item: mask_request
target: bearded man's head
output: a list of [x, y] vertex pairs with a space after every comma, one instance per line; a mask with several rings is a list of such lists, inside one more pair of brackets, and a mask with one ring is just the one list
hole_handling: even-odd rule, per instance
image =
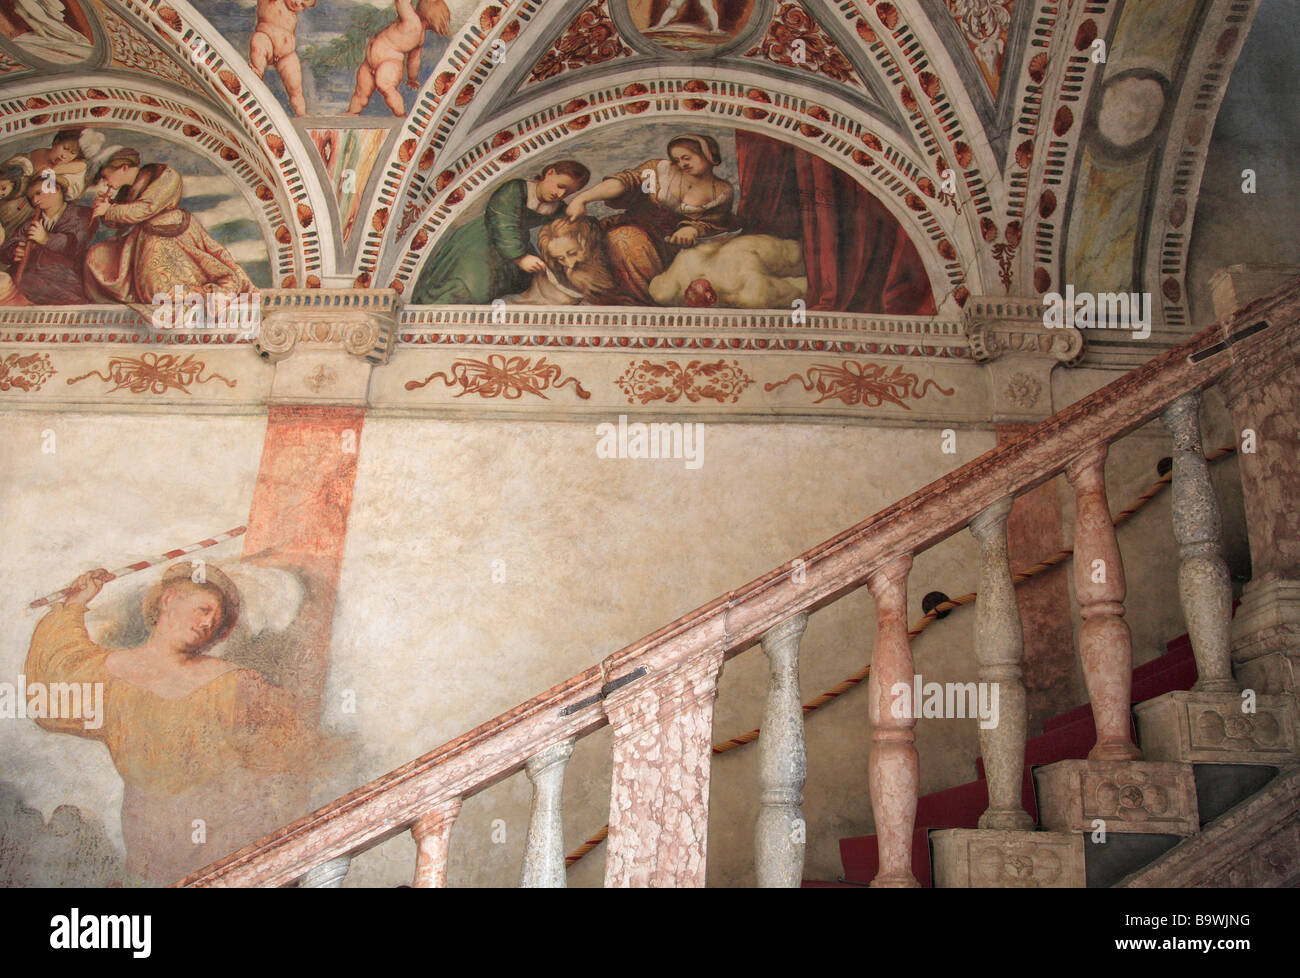
[[539, 233], [538, 246], [544, 261], [559, 281], [580, 292], [590, 300], [596, 300], [615, 289], [614, 275], [605, 244], [603, 232], [595, 220], [587, 216], [576, 219], [560, 217], [543, 226]]

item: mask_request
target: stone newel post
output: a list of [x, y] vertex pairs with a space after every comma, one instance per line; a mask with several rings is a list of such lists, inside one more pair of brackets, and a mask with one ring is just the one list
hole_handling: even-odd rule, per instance
[[659, 670], [610, 693], [603, 702], [613, 732], [611, 796], [605, 882], [606, 887], [702, 887], [705, 883], [711, 764], [713, 706], [725, 650], [720, 642], [715, 648]]

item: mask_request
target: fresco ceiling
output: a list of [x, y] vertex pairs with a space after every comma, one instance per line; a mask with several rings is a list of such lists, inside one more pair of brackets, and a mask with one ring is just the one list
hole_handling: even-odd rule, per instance
[[[1207, 0], [1156, 18], [1140, 4], [1108, 0], [425, 0], [2, 0], [0, 6], [1, 223], [10, 239], [8, 294], [34, 305], [148, 301], [149, 263], [174, 259], [199, 267], [197, 284], [244, 280], [259, 288], [392, 288], [409, 304], [516, 302], [680, 307], [785, 308], [796, 298], [812, 309], [861, 314], [954, 315], [974, 296], [1037, 296], [1092, 275], [1100, 289], [1142, 288], [1156, 293], [1166, 322], [1183, 322], [1185, 253], [1209, 131], [1254, 0]], [[64, 221], [86, 248], [87, 280], [32, 297], [25, 292], [12, 240], [34, 207], [22, 185], [52, 168], [63, 179]], [[177, 238], [139, 237], [152, 251], [121, 243], [138, 227], [183, 226]], [[520, 265], [500, 235], [520, 236], [542, 259]], [[599, 251], [603, 271], [574, 276], [574, 260]], [[727, 282], [723, 269], [744, 265], [744, 283]], [[539, 232], [548, 229], [551, 252], [536, 248]], [[653, 186], [632, 184], [660, 166]]]

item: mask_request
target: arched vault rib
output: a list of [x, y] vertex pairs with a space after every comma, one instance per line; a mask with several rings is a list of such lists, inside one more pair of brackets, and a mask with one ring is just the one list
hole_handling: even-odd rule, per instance
[[89, 124], [141, 133], [142, 152], [147, 158], [149, 141], [162, 139], [177, 143], [207, 159], [238, 186], [263, 234], [273, 275], [280, 284], [302, 263], [295, 236], [289, 231], [293, 206], [275, 180], [275, 168], [247, 138], [235, 132], [228, 119], [219, 118], [209, 106], [195, 105], [171, 88], [134, 77], [128, 83], [121, 73], [102, 73], [79, 77], [79, 83], [54, 87], [38, 78], [27, 78], [7, 87], [0, 101], [0, 139], [7, 139], [38, 128], [43, 130]]
[[414, 168], [423, 170], [422, 186], [429, 192], [400, 213], [376, 212], [376, 222], [393, 237], [384, 257], [385, 281], [375, 281], [373, 273], [363, 270], [357, 284], [388, 285], [406, 293], [417, 279], [420, 267], [453, 222], [500, 180], [524, 171], [541, 158], [554, 158], [566, 143], [606, 128], [644, 123], [642, 113], [653, 102], [660, 103], [654, 119], [745, 129], [777, 137], [836, 164], [879, 199], [896, 216], [923, 258], [938, 305], [959, 304], [985, 288], [975, 257], [977, 250], [971, 226], [935, 196], [933, 182], [894, 145], [844, 112], [842, 106], [822, 105], [786, 94], [755, 101], [750, 88], [736, 81], [717, 81], [701, 91], [702, 82], [660, 77], [651, 85], [628, 81], [528, 115], [463, 151], [455, 162], [436, 168], [431, 157], [416, 159]]
[[1188, 54], [1182, 84], [1176, 88], [1169, 127], [1169, 138], [1165, 141], [1155, 185], [1147, 190], [1147, 219], [1138, 244], [1142, 250], [1138, 290], [1152, 292], [1162, 309], [1164, 327], [1178, 334], [1192, 328], [1186, 275], [1196, 208], [1216, 120], [1235, 66], [1259, 6], [1259, 0], [1216, 0], [1201, 24], [1194, 47]]

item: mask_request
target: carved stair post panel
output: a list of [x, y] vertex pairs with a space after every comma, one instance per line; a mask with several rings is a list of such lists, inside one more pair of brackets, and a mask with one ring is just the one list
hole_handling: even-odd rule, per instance
[[701, 887], [705, 884], [711, 764], [713, 706], [724, 654], [721, 642], [717, 646], [612, 691], [603, 702], [613, 732], [611, 796], [605, 879], [606, 887]]
[[867, 585], [876, 604], [877, 634], [868, 687], [869, 718], [873, 727], [872, 746], [868, 764], [869, 784], [879, 852], [879, 871], [871, 887], [919, 887], [911, 868], [911, 845], [918, 799], [919, 767], [914, 741], [916, 705], [911, 703], [914, 674], [906, 616], [906, 584], [912, 561], [911, 554], [896, 558], [868, 578]]
[[1180, 597], [1198, 671], [1198, 680], [1193, 689], [1205, 692], [1236, 692], [1239, 688], [1231, 669], [1231, 584], [1222, 549], [1220, 511], [1203, 452], [1199, 413], [1201, 398], [1199, 391], [1183, 395], [1164, 411], [1161, 418], [1173, 437], [1173, 533], [1179, 545], [1180, 563], [1178, 577]]
[[1033, 828], [1033, 820], [1022, 806], [1021, 793], [1026, 741], [1026, 696], [1021, 669], [1024, 644], [1021, 620], [1009, 560], [1007, 537], [1007, 520], [1015, 498], [1010, 495], [982, 511], [969, 525], [981, 549], [981, 570], [976, 612], [975, 654], [979, 667], [979, 681], [997, 688], [997, 714], [989, 728], [980, 720], [979, 739], [987, 777], [989, 807], [978, 820], [980, 829], [1021, 831]]
[[799, 613], [769, 629], [762, 637], [762, 648], [769, 661], [769, 679], [766, 704], [758, 743], [759, 757], [760, 803], [755, 838], [757, 883], [761, 887], [798, 888], [802, 881], [806, 835], [802, 817], [802, 790], [806, 777], [807, 763], [802, 704], [799, 683], [799, 644], [808, 622], [808, 613]]
[[349, 870], [351, 860], [351, 856], [342, 856], [327, 861], [309, 871], [301, 877], [298, 883], [298, 888], [341, 888]]
[[1083, 620], [1078, 637], [1082, 665], [1097, 732], [1097, 741], [1089, 754], [1089, 760], [1138, 760], [1142, 755], [1130, 738], [1130, 697], [1132, 681], [1132, 654], [1130, 629], [1123, 619], [1126, 590], [1122, 561], [1108, 504], [1103, 474], [1109, 446], [1102, 444], [1074, 459], [1065, 470], [1076, 496], [1074, 567], [1076, 594]]
[[520, 884], [523, 888], [563, 888], [567, 886], [562, 817], [562, 793], [565, 766], [574, 749], [576, 738], [569, 738], [540, 751], [526, 762], [526, 773], [533, 786], [531, 813]]
[[411, 832], [417, 846], [417, 863], [412, 887], [417, 888], [443, 888], [446, 884], [447, 862], [451, 830], [461, 807], [461, 798], [455, 798], [437, 805], [411, 825]]

